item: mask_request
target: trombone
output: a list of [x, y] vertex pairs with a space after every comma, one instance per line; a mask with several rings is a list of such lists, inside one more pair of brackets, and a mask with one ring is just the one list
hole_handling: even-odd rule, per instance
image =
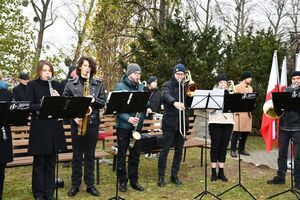
[[[185, 105], [185, 94], [190, 97], [193, 97], [195, 93], [196, 90], [199, 89], [199, 85], [195, 83], [192, 79], [190, 70], [186, 70], [188, 71], [185, 71], [185, 76], [183, 80], [179, 81], [178, 80], [179, 88], [178, 86], [179, 94], [179, 102]], [[179, 110], [179, 131], [183, 138], [187, 137], [186, 136], [186, 130], [185, 128], [186, 124], [185, 109], [181, 110]], [[186, 88], [185, 90], [185, 85], [187, 85]]]

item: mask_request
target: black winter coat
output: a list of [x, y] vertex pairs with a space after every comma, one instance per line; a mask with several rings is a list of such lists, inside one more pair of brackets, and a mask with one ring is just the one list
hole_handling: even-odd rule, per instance
[[[103, 84], [101, 80], [96, 80], [92, 78], [90, 80], [90, 93], [95, 99], [95, 100], [91, 105], [92, 111], [90, 115], [89, 116], [88, 122], [88, 126], [97, 126], [100, 124], [99, 113], [99, 109], [103, 108], [105, 104], [105, 92]], [[76, 79], [69, 80], [66, 85], [64, 89], [63, 95], [66, 96], [72, 96], [76, 97], [79, 96], [83, 96], [83, 86], [84, 88], [83, 82], [79, 79], [83, 79], [81, 77], [77, 77]], [[76, 124], [73, 119], [71, 123], [72, 127], [72, 133], [76, 132], [77, 134], [77, 124]]]
[[13, 99], [16, 101], [26, 101], [26, 88], [27, 86], [20, 83], [20, 84], [13, 88], [12, 95], [13, 95]]
[[[0, 164], [5, 164], [9, 162], [13, 161], [12, 140], [10, 127], [7, 123], [6, 125], [2, 124], [0, 124]], [[10, 91], [0, 89], [0, 101], [9, 101], [12, 99], [12, 95]], [[4, 127], [5, 131], [5, 133], [8, 139], [7, 140], [3, 140], [3, 133], [1, 129], [1, 127], [5, 126]]]
[[[173, 104], [174, 102], [179, 101], [179, 86], [178, 82], [175, 78], [174, 75], [171, 80], [165, 82], [162, 86], [162, 102], [164, 106], [164, 110], [162, 122], [162, 130], [165, 131], [179, 131], [179, 113], [178, 109], [175, 108]], [[185, 116], [185, 123], [186, 131], [188, 131], [189, 127], [188, 113], [186, 109]], [[184, 94], [185, 102], [188, 102], [188, 98]], [[187, 104], [186, 107], [188, 107]]]
[[[282, 116], [280, 122], [280, 128], [281, 130], [290, 131], [300, 131], [300, 112], [298, 111], [285, 111]], [[284, 90], [287, 92], [295, 92], [298, 96], [299, 98], [300, 92], [300, 87], [292, 88], [293, 87], [288, 87]]]
[[[66, 141], [62, 122], [55, 119], [42, 119], [38, 118], [38, 112], [40, 109], [43, 96], [50, 96], [50, 92], [48, 82], [40, 79], [35, 79], [37, 80], [30, 81], [27, 86], [26, 91], [27, 98], [30, 102], [30, 109], [32, 113], [32, 117], [30, 125], [30, 133], [29, 142], [28, 153], [34, 155], [52, 155], [59, 152], [64, 152], [67, 150], [66, 145]], [[52, 85], [53, 89], [58, 91], [59, 94], [62, 94], [62, 89], [61, 84], [55, 81], [52, 81]]]
[[152, 90], [146, 89], [145, 91], [149, 92], [153, 92], [152, 93], [149, 99], [150, 106], [149, 106], [152, 111], [158, 113], [160, 113], [161, 105], [162, 104], [161, 99], [161, 93], [158, 89]]

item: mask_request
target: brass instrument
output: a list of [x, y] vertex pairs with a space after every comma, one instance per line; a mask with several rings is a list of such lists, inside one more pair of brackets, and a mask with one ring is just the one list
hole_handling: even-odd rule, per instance
[[233, 80], [229, 80], [228, 82], [228, 86], [227, 89], [228, 87], [227, 91], [228, 90], [230, 94], [236, 93], [234, 81]]
[[[186, 136], [185, 121], [185, 109], [181, 110], [178, 110], [179, 116], [179, 131], [183, 138], [187, 137]], [[179, 90], [178, 94], [179, 92], [179, 102], [183, 104], [184, 106], [185, 104], [184, 95], [185, 91], [184, 86], [184, 82], [182, 81], [178, 81], [179, 85], [178, 90]], [[183, 130], [182, 128], [183, 126]]]
[[[78, 120], [77, 125], [78, 123], [78, 135], [83, 136], [86, 134], [87, 128], [88, 119], [90, 114], [91, 114], [93, 108], [89, 107], [84, 117]], [[90, 96], [90, 73], [87, 74], [87, 79], [84, 83], [83, 92], [83, 96], [86, 97]]]
[[[141, 139], [141, 135], [137, 130], [138, 123], [133, 126], [135, 127], [132, 133], [132, 137], [130, 141], [129, 147], [132, 148], [133, 148], [136, 141], [136, 140], [140, 140]], [[139, 117], [141, 117], [141, 113], [136, 113], [135, 117], [141, 118]]]
[[[280, 113], [280, 114], [276, 112], [274, 107], [272, 99], [271, 99], [267, 101], [266, 101], [263, 106], [263, 111], [266, 116], [272, 119], [277, 119], [281, 117], [282, 117], [283, 113]], [[292, 90], [294, 90], [291, 92], [296, 93], [296, 90], [300, 87], [296, 84], [292, 84], [294, 85], [291, 85]]]
[[[138, 123], [133, 126], [135, 127], [132, 133], [132, 137], [130, 141], [129, 147], [132, 148], [133, 148], [136, 140], [140, 140], [141, 139], [141, 135], [137, 130]], [[139, 84], [143, 84], [144, 87], [148, 86], [147, 85], [146, 81], [141, 82], [139, 79]], [[141, 113], [136, 113], [135, 117], [141, 118], [139, 117], [141, 117]], [[146, 82], [146, 86], [145, 84]]]
[[266, 116], [272, 119], [276, 119], [281, 117], [283, 113], [280, 115], [276, 113], [273, 103], [273, 101], [271, 98], [270, 100], [266, 101], [263, 106], [263, 111]]
[[199, 85], [195, 83], [192, 79], [190, 70], [186, 70], [188, 71], [185, 71], [185, 76], [183, 80], [183, 83], [186, 84], [187, 84], [185, 91], [186, 95], [190, 97], [193, 97], [195, 93], [196, 90], [199, 89]]

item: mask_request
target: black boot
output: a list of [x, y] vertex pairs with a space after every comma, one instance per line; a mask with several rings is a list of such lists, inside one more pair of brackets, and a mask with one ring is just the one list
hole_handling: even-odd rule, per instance
[[216, 168], [211, 168], [212, 172], [211, 173], [211, 179], [212, 183], [213, 181], [217, 181], [218, 176], [217, 178]]
[[228, 182], [228, 180], [226, 176], [224, 174], [224, 168], [219, 168], [218, 174], [218, 178], [225, 182]]
[[276, 185], [281, 184], [285, 184], [285, 176], [280, 176], [276, 175], [278, 176], [273, 177], [273, 179], [267, 181], [267, 184]]

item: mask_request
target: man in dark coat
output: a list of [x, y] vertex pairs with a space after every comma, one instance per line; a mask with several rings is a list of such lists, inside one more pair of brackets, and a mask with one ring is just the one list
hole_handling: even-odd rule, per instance
[[[79, 190], [81, 184], [82, 172], [83, 160], [84, 162], [84, 181], [86, 185], [86, 191], [95, 197], [100, 195], [99, 191], [95, 188], [94, 183], [94, 174], [95, 152], [98, 136], [100, 122], [99, 115], [99, 109], [103, 108], [105, 104], [105, 92], [104, 86], [101, 80], [97, 80], [92, 77], [96, 72], [96, 63], [93, 58], [84, 56], [79, 59], [76, 70], [78, 77], [74, 79], [69, 80], [66, 85], [63, 92], [64, 96], [75, 96], [73, 97], [83, 96], [84, 86], [89, 87], [90, 93], [87, 97], [91, 97], [92, 99], [90, 106], [92, 110], [88, 118], [86, 133], [84, 135], [80, 135], [79, 130], [80, 129], [79, 125], [83, 122], [78, 119], [71, 120], [72, 146], [73, 150], [72, 171], [72, 178], [71, 176], [72, 185], [68, 193], [69, 196], [75, 196]], [[87, 81], [89, 81], [89, 85], [87, 85]]]
[[150, 76], [147, 82], [147, 88], [144, 90], [151, 92], [151, 97], [150, 95], [149, 101], [150, 105], [147, 111], [151, 114], [152, 113], [160, 113], [161, 105], [161, 92], [158, 90], [157, 85], [157, 77], [153, 76]]
[[29, 83], [29, 78], [28, 74], [24, 73], [21, 73], [19, 76], [19, 85], [18, 85], [15, 87], [14, 87], [12, 92], [13, 98], [15, 101], [26, 101], [26, 88], [28, 81]]
[[[126, 166], [126, 154], [132, 137], [132, 133], [135, 128], [139, 133], [141, 130], [143, 125], [143, 121], [145, 116], [143, 112], [139, 118], [135, 112], [128, 113], [123, 113], [117, 114], [116, 119], [116, 128], [118, 149], [117, 160], [117, 170], [118, 170], [120, 186], [119, 189], [122, 192], [126, 192], [128, 179], [129, 177], [131, 187], [138, 191], [144, 191], [144, 189], [138, 182], [138, 170], [141, 144], [139, 140], [135, 142], [133, 147], [129, 149], [128, 170], [128, 177], [127, 179]], [[130, 63], [127, 67], [127, 74], [122, 77], [120, 81], [116, 86], [115, 91], [143, 91], [144, 86], [140, 82], [141, 73], [141, 69], [139, 65], [135, 63]]]
[[[282, 116], [282, 112], [277, 114], [280, 116], [281, 115], [280, 121], [279, 142], [279, 147], [277, 163], [278, 165], [277, 175], [273, 177], [273, 179], [267, 181], [267, 184], [285, 184], [285, 178], [287, 170], [287, 161], [289, 144], [290, 140], [293, 140], [294, 148], [294, 179], [295, 189], [300, 190], [300, 114], [299, 110], [297, 111], [284, 111]], [[285, 88], [285, 92], [292, 92], [299, 97], [300, 93], [300, 71], [292, 71], [291, 76], [292, 86]]]
[[[186, 109], [186, 105], [179, 101], [179, 89], [181, 94], [181, 99], [186, 98], [182, 82], [185, 76], [185, 66], [182, 64], [177, 64], [173, 70], [173, 76], [171, 80], [165, 82], [162, 86], [162, 100], [164, 107], [164, 112], [162, 122], [163, 139], [158, 161], [158, 180], [157, 184], [160, 188], [165, 185], [165, 180], [164, 180], [166, 165], [167, 158], [171, 145], [174, 144], [174, 154], [171, 172], [171, 182], [177, 185], [183, 184], [178, 177], [178, 174], [182, 157], [182, 152], [184, 143], [184, 139], [183, 135], [184, 129], [187, 131], [189, 126], [188, 125], [188, 114], [189, 113], [185, 112], [185, 128], [183, 125], [183, 121], [179, 122], [179, 110], [181, 115], [181, 119], [184, 119], [182, 110]], [[187, 102], [187, 99], [184, 101]], [[181, 123], [181, 126], [178, 125]]]
[[[0, 159], [0, 199], [2, 199], [5, 175], [5, 168], [7, 163], [13, 161], [12, 142], [11, 132], [10, 127], [8, 124], [1, 123], [2, 120], [0, 120], [0, 150], [1, 154]], [[7, 85], [5, 82], [1, 81], [0, 86], [0, 101], [10, 101], [12, 98], [11, 92], [7, 90]]]

